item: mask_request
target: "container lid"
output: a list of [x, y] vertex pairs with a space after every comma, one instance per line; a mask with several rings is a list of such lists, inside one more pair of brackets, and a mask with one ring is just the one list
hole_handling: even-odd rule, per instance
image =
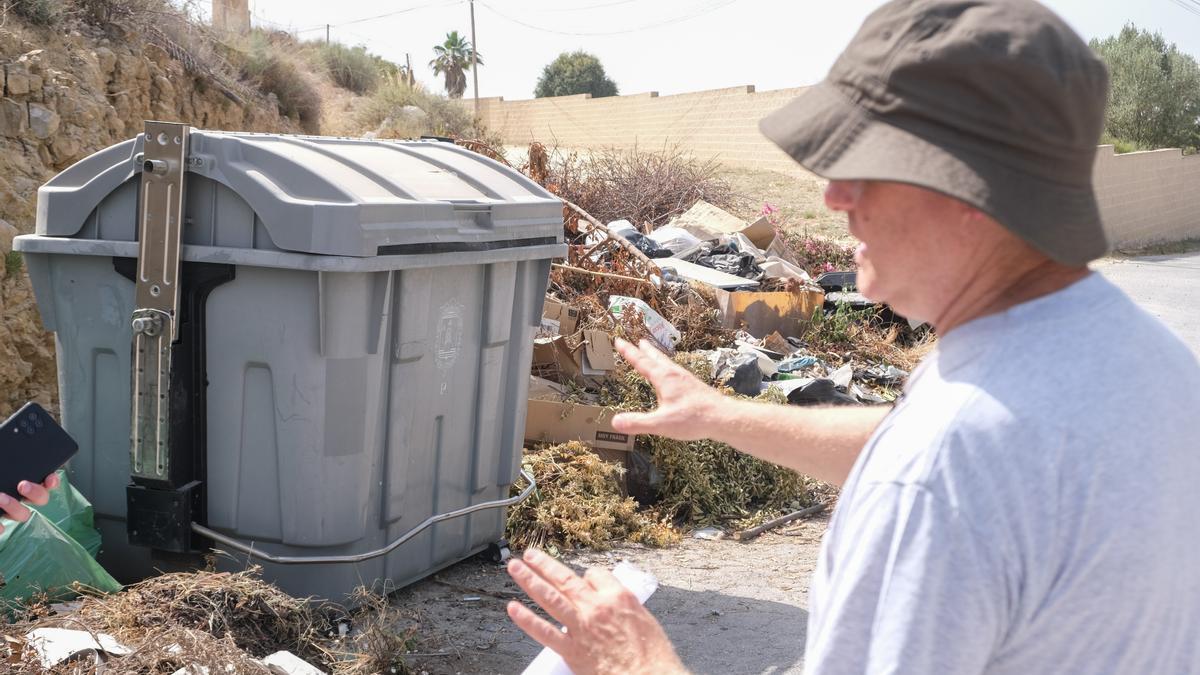
[[[201, 243], [186, 230], [206, 228], [213, 233], [229, 227], [238, 209], [191, 204], [191, 199], [242, 201], [252, 212], [247, 227], [264, 229], [267, 236], [257, 235], [202, 243], [235, 248], [259, 248], [325, 255], [364, 256], [468, 251], [562, 242], [562, 201], [514, 169], [453, 144], [435, 140], [401, 141], [315, 137], [191, 130], [187, 167], [185, 241]], [[124, 186], [126, 194], [140, 183], [143, 135], [86, 157], [53, 178], [39, 190], [36, 233], [43, 236], [106, 239], [103, 231], [83, 227], [105, 207], [104, 219], [135, 223], [138, 199], [108, 199]], [[125, 240], [132, 229], [120, 228], [113, 240]]]

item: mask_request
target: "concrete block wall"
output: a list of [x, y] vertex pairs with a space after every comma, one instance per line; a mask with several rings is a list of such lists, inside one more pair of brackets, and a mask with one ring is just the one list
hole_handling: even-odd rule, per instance
[[[703, 159], [714, 159], [732, 167], [770, 170], [798, 176], [807, 173], [759, 133], [758, 120], [798, 96], [805, 88], [756, 92], [753, 85], [667, 96], [651, 93], [593, 99], [586, 95], [512, 101], [497, 97], [480, 99], [480, 116], [488, 129], [499, 134], [507, 144], [524, 144], [534, 140], [564, 148], [637, 147], [651, 150], [675, 144]], [[1179, 149], [1161, 150], [1115, 155], [1111, 146], [1100, 146], [1093, 174], [1109, 239], [1116, 248], [1134, 248], [1151, 244], [1200, 238], [1200, 156], [1183, 156]]]
[[1114, 247], [1128, 249], [1153, 244], [1200, 238], [1200, 155], [1183, 156], [1179, 149], [1165, 149], [1116, 155], [1112, 146], [1099, 147], [1094, 168], [1094, 181], [1106, 230]]
[[534, 140], [561, 147], [610, 147], [654, 149], [676, 144], [703, 159], [716, 159], [729, 166], [794, 173], [803, 171], [784, 153], [758, 133], [757, 123], [764, 115], [782, 106], [802, 92], [803, 88], [756, 92], [753, 86], [738, 87], [666, 96], [649, 93], [595, 99], [582, 95], [505, 102], [502, 97], [480, 99], [480, 116], [488, 130], [499, 133], [506, 143], [521, 144]]

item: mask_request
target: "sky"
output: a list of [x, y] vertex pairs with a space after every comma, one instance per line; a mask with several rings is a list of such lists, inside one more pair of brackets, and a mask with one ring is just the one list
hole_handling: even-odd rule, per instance
[[[655, 91], [663, 95], [752, 84], [759, 91], [807, 85], [820, 80], [866, 16], [883, 2], [876, 0], [836, 0], [827, 3], [808, 0], [475, 0], [476, 44], [485, 65], [479, 68], [479, 95], [516, 100], [530, 98], [543, 67], [562, 52], [581, 49], [597, 55], [623, 95]], [[433, 46], [442, 42], [450, 29], [470, 36], [470, 9], [468, 0], [250, 0], [253, 25], [296, 32], [301, 39], [324, 40], [328, 23], [331, 40], [366, 46], [370, 51], [402, 64], [410, 53], [418, 80], [440, 90], [441, 82], [428, 66]], [[1087, 39], [1115, 34], [1127, 22], [1155, 31], [1184, 51], [1200, 58], [1200, 4], [1192, 0], [1043, 0]]]

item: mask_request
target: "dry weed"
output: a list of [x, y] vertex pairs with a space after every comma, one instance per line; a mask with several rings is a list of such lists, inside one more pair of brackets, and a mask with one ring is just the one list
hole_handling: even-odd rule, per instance
[[536, 173], [544, 176], [544, 183], [551, 191], [576, 204], [603, 223], [625, 218], [639, 227], [646, 225], [652, 228], [664, 225], [673, 217], [682, 213], [702, 199], [723, 208], [736, 206], [741, 200], [720, 173], [720, 166], [714, 161], [699, 161], [676, 146], [667, 146], [658, 151], [646, 151], [636, 147], [630, 150], [607, 148], [585, 153], [551, 151], [549, 160]]
[[[637, 437], [639, 448], [650, 456], [662, 479], [657, 489], [659, 500], [656, 508], [680, 524], [689, 526], [717, 524], [739, 528], [755, 525], [786, 512], [812, 505], [829, 497], [834, 492], [831, 487], [790, 470], [746, 455], [727, 445], [710, 440], [686, 441], [646, 435]], [[627, 368], [602, 394], [600, 402], [625, 410], [650, 410], [657, 405], [654, 389], [641, 375]], [[706, 382], [710, 379], [710, 364], [706, 358], [698, 354], [680, 353], [675, 361]], [[786, 400], [771, 389], [757, 400], [777, 404], [786, 404]]]
[[529, 499], [508, 511], [508, 538], [514, 547], [522, 549], [532, 546], [551, 551], [585, 548], [603, 550], [620, 541], [639, 542], [654, 546], [664, 546], [678, 541], [678, 534], [669, 526], [640, 511], [635, 499], [621, 495], [620, 480], [624, 469], [615, 463], [606, 462], [581, 442], [541, 447], [525, 453], [524, 464], [533, 474], [539, 487]]

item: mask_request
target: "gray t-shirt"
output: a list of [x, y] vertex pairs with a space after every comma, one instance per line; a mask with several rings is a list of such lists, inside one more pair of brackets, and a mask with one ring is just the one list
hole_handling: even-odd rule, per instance
[[942, 337], [938, 348], [911, 377], [904, 397], [870, 440], [849, 476], [827, 533], [811, 591], [805, 668], [813, 675], [880, 673], [1027, 675], [1049, 673], [1138, 675], [1200, 673], [1200, 363], [1178, 339], [1099, 274], [1093, 273], [1068, 288], [961, 326]]

